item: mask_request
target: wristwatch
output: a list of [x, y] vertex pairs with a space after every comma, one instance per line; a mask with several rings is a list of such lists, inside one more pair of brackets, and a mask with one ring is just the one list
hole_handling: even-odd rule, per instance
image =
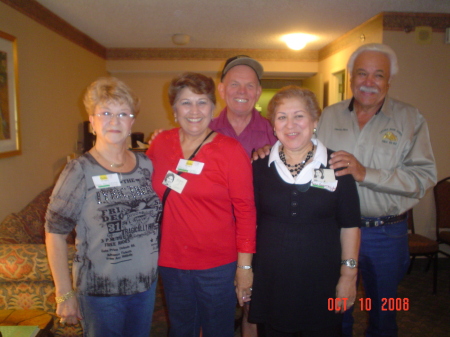
[[341, 261], [341, 265], [345, 265], [350, 268], [353, 269], [357, 267], [357, 262], [356, 260], [351, 258], [352, 259], [343, 260]]
[[242, 265], [237, 265], [238, 268], [247, 270], [252, 268], [252, 266], [250, 265], [244, 265], [240, 266]]

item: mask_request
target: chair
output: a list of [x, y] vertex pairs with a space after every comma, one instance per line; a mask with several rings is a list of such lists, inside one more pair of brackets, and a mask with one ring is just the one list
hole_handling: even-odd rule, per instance
[[[450, 229], [450, 176], [441, 180], [435, 185], [434, 189], [434, 193], [436, 209], [436, 232], [437, 242], [440, 244], [445, 244], [450, 246], [450, 231], [447, 230], [441, 231], [441, 229]], [[439, 252], [450, 258], [450, 254], [441, 250]]]
[[415, 233], [414, 222], [413, 217], [413, 213], [412, 209], [407, 212], [408, 214], [408, 229], [411, 231], [408, 235], [408, 242], [411, 259], [409, 268], [408, 269], [408, 275], [412, 269], [416, 256], [426, 256], [429, 260], [425, 271], [428, 271], [431, 263], [433, 262], [433, 294], [436, 294], [437, 288], [438, 255], [439, 250], [439, 246], [437, 242], [422, 235]]

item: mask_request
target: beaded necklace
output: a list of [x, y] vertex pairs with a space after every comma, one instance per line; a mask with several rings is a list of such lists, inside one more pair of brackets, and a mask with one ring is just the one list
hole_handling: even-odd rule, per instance
[[305, 166], [308, 161], [312, 158], [314, 151], [314, 143], [312, 147], [312, 148], [307, 154], [306, 158], [301, 162], [293, 165], [287, 164], [285, 154], [283, 150], [283, 147], [280, 147], [279, 154], [279, 156], [284, 165], [287, 167], [291, 174], [294, 178], [298, 175]]

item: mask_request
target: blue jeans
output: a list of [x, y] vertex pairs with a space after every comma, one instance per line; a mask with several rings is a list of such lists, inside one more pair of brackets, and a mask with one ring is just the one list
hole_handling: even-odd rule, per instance
[[131, 295], [121, 296], [90, 296], [78, 295], [78, 299], [83, 320], [81, 322], [84, 332], [83, 337], [121, 337], [125, 336], [142, 337], [148, 337], [150, 333], [153, 312], [155, 301], [155, 294], [157, 281], [155, 281], [147, 291]]
[[236, 269], [236, 262], [221, 266], [204, 270], [185, 270], [160, 266], [159, 271], [162, 278], [169, 315], [170, 325], [170, 337], [198, 337], [201, 329], [203, 337], [234, 337], [234, 319], [237, 301], [234, 284]]
[[[384, 336], [395, 337], [399, 334], [396, 322], [396, 312], [387, 310], [383, 312], [383, 298], [387, 299], [391, 298], [396, 299], [398, 285], [406, 273], [410, 262], [409, 257], [407, 230], [407, 219], [401, 222], [378, 227], [361, 227], [361, 245], [359, 257], [359, 268], [365, 292], [366, 298], [371, 298], [371, 309], [369, 312], [369, 324], [366, 333], [366, 337], [373, 337]], [[353, 323], [352, 310], [348, 310], [344, 315], [343, 322], [343, 336], [352, 336], [352, 327]], [[354, 304], [359, 305], [358, 301]]]

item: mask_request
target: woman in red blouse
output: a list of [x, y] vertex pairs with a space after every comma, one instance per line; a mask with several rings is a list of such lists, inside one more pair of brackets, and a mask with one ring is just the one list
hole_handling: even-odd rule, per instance
[[[180, 127], [163, 132], [154, 139], [147, 153], [154, 165], [152, 183], [155, 190], [162, 200], [166, 196], [162, 221], [159, 265], [169, 311], [170, 327], [170, 336], [198, 336], [201, 328], [204, 337], [230, 337], [234, 336], [235, 291], [240, 305], [250, 300], [253, 275], [251, 267], [252, 255], [255, 251], [255, 237], [256, 225], [251, 164], [245, 151], [235, 139], [211, 131], [208, 126], [212, 118], [215, 105], [215, 87], [212, 79], [198, 73], [186, 73], [173, 79], [169, 89], [169, 100], [173, 108], [174, 116]], [[170, 189], [163, 184], [166, 175], [176, 173]]]

